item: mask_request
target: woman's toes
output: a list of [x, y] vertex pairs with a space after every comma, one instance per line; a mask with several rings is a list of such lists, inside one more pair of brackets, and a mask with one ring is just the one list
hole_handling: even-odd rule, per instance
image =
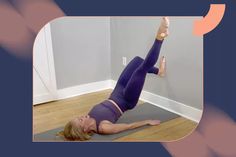
[[166, 25], [164, 26], [168, 28], [169, 26], [169, 18], [167, 17], [163, 17], [163, 24]]

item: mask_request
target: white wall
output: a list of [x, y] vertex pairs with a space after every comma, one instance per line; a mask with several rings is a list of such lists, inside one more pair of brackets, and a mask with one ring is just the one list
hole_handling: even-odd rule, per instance
[[57, 88], [61, 89], [73, 86], [94, 82], [106, 80], [110, 78], [110, 17], [64, 17], [55, 20], [51, 22], [51, 27], [53, 48], [55, 67], [57, 84]]
[[[156, 32], [159, 25], [161, 17], [73, 17], [67, 17], [54, 20], [51, 24], [52, 38], [54, 57], [57, 84], [57, 88], [60, 89], [76, 86], [88, 83], [102, 81], [110, 79], [117, 80], [124, 67], [122, 64], [122, 57], [125, 56], [128, 62], [135, 56], [140, 56], [144, 58], [151, 46], [155, 38]], [[190, 106], [201, 109], [203, 105], [203, 37], [192, 36], [193, 21], [200, 17], [170, 17], [170, 35], [163, 43], [160, 56], [163, 55], [167, 57], [167, 73], [165, 78], [159, 78], [152, 75], [148, 75], [145, 83], [144, 90]]]

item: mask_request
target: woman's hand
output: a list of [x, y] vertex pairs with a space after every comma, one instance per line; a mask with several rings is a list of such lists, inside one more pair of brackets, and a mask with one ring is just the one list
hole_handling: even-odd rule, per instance
[[147, 124], [152, 126], [159, 125], [160, 124], [160, 120], [147, 120]]

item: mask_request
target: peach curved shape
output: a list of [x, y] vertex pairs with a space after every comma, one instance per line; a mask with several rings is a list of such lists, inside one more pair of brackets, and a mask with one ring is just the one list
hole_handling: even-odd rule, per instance
[[194, 23], [193, 34], [197, 36], [201, 36], [211, 31], [215, 28], [217, 27], [217, 26], [221, 21], [224, 15], [225, 10], [226, 6], [225, 4], [212, 4], [211, 3], [210, 8], [207, 14], [204, 18], [199, 20], [195, 20]]

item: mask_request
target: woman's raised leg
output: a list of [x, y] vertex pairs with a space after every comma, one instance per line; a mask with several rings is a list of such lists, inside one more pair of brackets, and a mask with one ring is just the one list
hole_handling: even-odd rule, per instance
[[140, 96], [145, 81], [146, 75], [150, 69], [154, 66], [158, 59], [159, 54], [162, 43], [163, 42], [156, 39], [151, 49], [147, 55], [145, 59], [142, 63], [133, 73], [126, 86], [123, 91], [124, 96], [127, 101], [131, 103], [127, 104], [131, 106], [129, 106], [130, 109], [134, 107], [136, 104]]
[[164, 17], [162, 21], [157, 33], [157, 35], [154, 43], [152, 47], [146, 56], [144, 61], [143, 62], [133, 73], [126, 86], [123, 90], [123, 93], [124, 97], [129, 103], [127, 104], [129, 109], [132, 109], [137, 103], [139, 99], [145, 80], [147, 72], [154, 66], [157, 61], [159, 56], [160, 50], [163, 40], [167, 35], [168, 37], [168, 32], [169, 22], [168, 18]]
[[[126, 86], [134, 71], [143, 63], [144, 59], [138, 56], [137, 56], [133, 58], [128, 64], [122, 72], [118, 79], [117, 84], [122, 85], [124, 87]], [[151, 67], [148, 71], [148, 73], [158, 74], [159, 70], [159, 68], [152, 66], [154, 67]]]

